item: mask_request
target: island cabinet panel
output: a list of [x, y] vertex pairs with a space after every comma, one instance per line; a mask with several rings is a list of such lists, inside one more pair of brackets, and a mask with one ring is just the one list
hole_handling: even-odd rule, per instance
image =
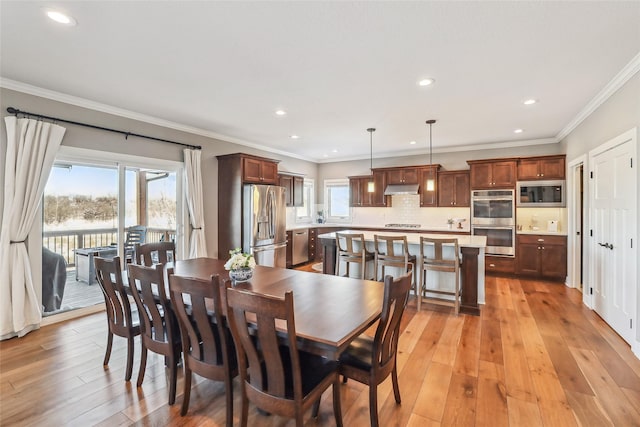
[[401, 168], [394, 168], [386, 170], [386, 174], [387, 184], [391, 185], [400, 184], [419, 184], [419, 169], [416, 167], [403, 167]]
[[[438, 207], [438, 193], [439, 189], [438, 172], [440, 165], [434, 165], [429, 167], [424, 167], [419, 169], [419, 182], [420, 204], [421, 207]], [[428, 190], [427, 183], [428, 180], [434, 180], [434, 190]]]
[[291, 230], [287, 230], [289, 231], [286, 231], [287, 244], [286, 249], [286, 268], [292, 268], [292, 257], [293, 237], [293, 233]]
[[278, 185], [278, 172], [277, 163], [274, 161], [266, 159], [262, 159], [251, 157], [243, 157], [243, 179], [245, 183], [269, 184]]
[[470, 207], [469, 171], [440, 171], [438, 174], [438, 206], [443, 207]]
[[470, 175], [471, 189], [515, 188], [517, 176], [516, 173], [516, 160], [491, 160], [489, 161], [466, 161], [470, 166]]
[[525, 235], [519, 234], [516, 239], [516, 272], [518, 275], [555, 280], [563, 280], [566, 278], [567, 248], [567, 240], [566, 236], [533, 235]]
[[565, 179], [565, 167], [566, 155], [558, 155], [556, 156], [549, 156], [525, 158], [518, 160], [517, 173], [518, 180], [540, 180], [561, 179]]

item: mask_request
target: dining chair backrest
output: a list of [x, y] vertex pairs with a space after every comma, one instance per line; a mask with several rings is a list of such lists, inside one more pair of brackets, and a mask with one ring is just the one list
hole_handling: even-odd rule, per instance
[[188, 409], [191, 387], [192, 371], [208, 379], [225, 382], [227, 417], [227, 425], [232, 426], [233, 419], [232, 377], [237, 374], [237, 366], [233, 341], [224, 320], [221, 301], [219, 275], [213, 275], [209, 280], [171, 275], [169, 279], [169, 284], [172, 306], [177, 316], [180, 329], [185, 370], [185, 387], [181, 414], [185, 415]]
[[169, 315], [165, 322], [165, 315], [171, 313], [171, 308], [165, 286], [164, 266], [160, 263], [150, 267], [132, 264], [128, 266], [129, 278], [129, 284], [139, 310], [142, 327], [143, 339], [148, 349], [157, 353], [165, 354], [169, 351], [167, 347], [178, 341], [174, 335], [178, 332], [177, 325]]
[[[296, 337], [293, 302], [293, 292], [287, 292], [283, 299], [227, 287], [227, 297], [229, 325], [239, 354], [238, 363], [241, 379], [248, 386], [247, 393], [251, 401], [253, 396], [268, 394], [264, 398], [268, 405], [277, 405], [278, 401], [285, 398], [285, 371], [293, 372], [293, 384], [294, 398], [302, 399], [299, 356], [296, 347]], [[290, 360], [283, 359], [280, 349], [276, 325], [277, 321], [285, 321]], [[255, 316], [255, 340], [251, 334], [251, 329], [247, 326], [248, 320]]]
[[171, 242], [157, 242], [140, 244], [136, 243], [134, 246], [134, 252], [133, 263], [146, 266], [150, 266], [157, 263], [164, 264], [175, 261], [175, 243], [170, 241]]
[[391, 276], [387, 275], [384, 280], [384, 295], [382, 311], [375, 335], [374, 340], [372, 360], [372, 367], [375, 373], [377, 370], [382, 378], [386, 377], [395, 365], [395, 360], [397, 352], [398, 341], [400, 333], [400, 324], [403, 313], [407, 303], [409, 292], [411, 288], [412, 274], [408, 273], [395, 279]]
[[131, 328], [132, 323], [131, 306], [125, 289], [123, 284], [120, 257], [116, 257], [110, 258], [94, 257], [95, 270], [97, 279], [104, 296], [107, 316], [110, 326], [116, 333]]

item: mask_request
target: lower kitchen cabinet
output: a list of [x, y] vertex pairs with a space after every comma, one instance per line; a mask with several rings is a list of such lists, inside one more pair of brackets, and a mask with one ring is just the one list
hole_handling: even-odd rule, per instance
[[516, 274], [524, 276], [556, 280], [565, 280], [567, 272], [567, 240], [566, 236], [533, 235], [521, 235], [516, 236]]
[[495, 273], [512, 275], [515, 271], [515, 259], [512, 257], [490, 256], [485, 256], [485, 273], [488, 274]]
[[291, 230], [287, 231], [286, 232], [287, 239], [286, 254], [286, 268], [291, 268], [292, 266], [292, 257], [293, 237], [293, 233]]
[[314, 261], [319, 258], [321, 258], [320, 253], [317, 249], [317, 228], [308, 228], [308, 255], [309, 261]]

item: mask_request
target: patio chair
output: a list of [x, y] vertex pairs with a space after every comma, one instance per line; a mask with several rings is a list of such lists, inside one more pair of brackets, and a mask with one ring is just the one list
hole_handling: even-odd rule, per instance
[[140, 225], [136, 225], [128, 228], [126, 231], [127, 232], [124, 244], [125, 258], [127, 263], [131, 263], [134, 257], [135, 249], [135, 244], [144, 244], [146, 240], [147, 227]]

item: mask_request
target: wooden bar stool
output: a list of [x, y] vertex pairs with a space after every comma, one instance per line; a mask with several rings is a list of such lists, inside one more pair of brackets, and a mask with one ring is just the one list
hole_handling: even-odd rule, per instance
[[[412, 285], [411, 289], [415, 292], [416, 297], [419, 301], [419, 294], [417, 286], [417, 279], [415, 274], [416, 264], [416, 256], [409, 254], [408, 249], [407, 236], [392, 236], [374, 235], [374, 264], [375, 280], [382, 281], [385, 276], [385, 267], [394, 267], [403, 269], [403, 273], [412, 272]], [[401, 252], [397, 253], [395, 246], [397, 244], [402, 246]], [[378, 268], [381, 267], [381, 275], [378, 277]]]
[[[339, 276], [340, 265], [341, 261], [346, 263], [346, 277], [349, 277], [349, 269], [351, 263], [356, 263], [361, 265], [361, 270], [360, 278], [365, 279], [366, 262], [370, 261], [374, 261], [374, 254], [368, 251], [365, 246], [364, 234], [336, 233], [336, 241], [337, 255], [336, 260], [335, 275]], [[354, 250], [354, 242], [359, 242], [360, 248], [358, 251]]]
[[[422, 299], [426, 302], [453, 307], [456, 315], [458, 315], [460, 304], [460, 283], [459, 274], [460, 262], [458, 242], [457, 239], [434, 239], [421, 236], [420, 243], [421, 270], [420, 281], [420, 297], [418, 300], [418, 310], [420, 310]], [[455, 285], [453, 291], [429, 288], [427, 286], [427, 271], [433, 271], [454, 273], [455, 277]], [[443, 245], [451, 245], [454, 253], [453, 258], [443, 258]], [[454, 300], [440, 298], [437, 296], [453, 296]], [[427, 297], [426, 293], [439, 295]], [[433, 255], [429, 255], [432, 251]]]

